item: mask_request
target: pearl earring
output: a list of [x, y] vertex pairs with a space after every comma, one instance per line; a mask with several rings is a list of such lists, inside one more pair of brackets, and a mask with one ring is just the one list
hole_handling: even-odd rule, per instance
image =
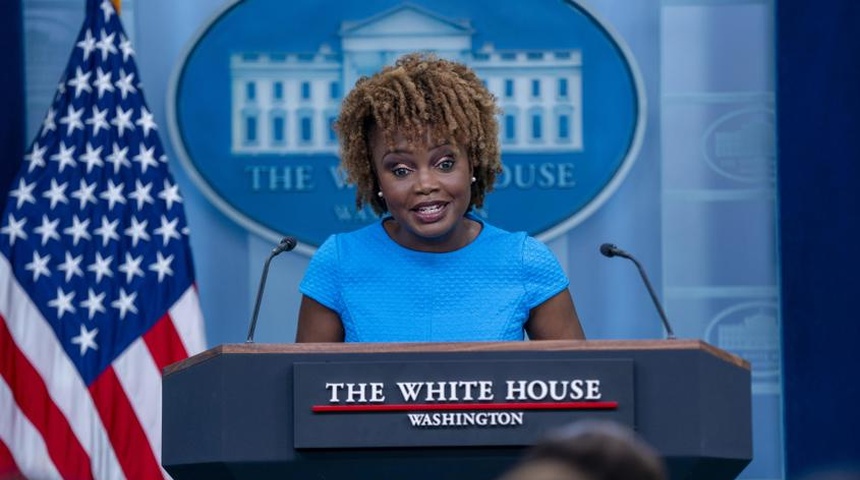
[[379, 198], [382, 198], [383, 197], [383, 193], [382, 191], [378, 191], [377, 195], [378, 195]]
[[475, 183], [476, 182], [476, 178], [474, 177], [475, 176], [471, 177], [471, 183]]

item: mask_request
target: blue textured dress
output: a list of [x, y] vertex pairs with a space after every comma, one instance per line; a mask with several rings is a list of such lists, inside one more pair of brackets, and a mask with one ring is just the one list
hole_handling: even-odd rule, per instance
[[402, 247], [389, 237], [380, 221], [353, 232], [333, 235], [324, 242], [312, 258], [300, 286], [302, 293], [338, 313], [342, 321], [347, 342], [492, 341], [522, 340], [529, 311], [566, 288], [569, 282], [554, 255], [545, 245], [522, 232], [510, 233], [469, 216], [484, 225], [477, 238], [468, 245], [455, 251], [443, 253], [420, 252]]

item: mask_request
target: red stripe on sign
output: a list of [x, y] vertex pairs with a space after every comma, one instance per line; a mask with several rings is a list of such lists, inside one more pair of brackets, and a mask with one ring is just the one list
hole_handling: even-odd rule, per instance
[[130, 479], [159, 479], [163, 478], [158, 462], [142, 427], [112, 367], [108, 367], [90, 386], [89, 390], [107, 432], [125, 476]]
[[17, 345], [11, 335], [4, 317], [0, 315], [0, 373], [11, 390], [18, 407], [41, 434], [51, 459], [63, 478], [84, 479], [93, 479], [89, 456], [76, 437], [64, 415], [51, 399], [45, 382]]
[[160, 372], [167, 366], [184, 359], [188, 357], [185, 347], [176, 329], [172, 318], [166, 313], [143, 337], [144, 340]]
[[312, 406], [312, 411], [316, 413], [359, 412], [397, 412], [420, 411], [467, 411], [490, 410], [608, 410], [617, 409], [619, 403], [615, 401], [607, 401], [603, 402], [557, 402], [553, 403], [539, 402], [499, 403], [459, 403], [437, 404], [405, 404], [341, 405], [318, 405]]
[[23, 474], [22, 476], [11, 452], [3, 441], [0, 439], [0, 480], [13, 480], [24, 479]]

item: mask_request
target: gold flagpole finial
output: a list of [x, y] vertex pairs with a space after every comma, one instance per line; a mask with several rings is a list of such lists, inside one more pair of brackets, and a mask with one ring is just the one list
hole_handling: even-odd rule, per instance
[[117, 13], [118, 14], [120, 13], [121, 9], [121, 4], [122, 0], [111, 0], [114, 6]]

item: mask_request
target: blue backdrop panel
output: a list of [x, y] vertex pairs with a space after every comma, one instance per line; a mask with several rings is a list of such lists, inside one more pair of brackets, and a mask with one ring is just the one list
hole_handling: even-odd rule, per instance
[[0, 105], [3, 105], [3, 113], [0, 118], [0, 167], [0, 212], [4, 210], [9, 186], [22, 160], [24, 145], [23, 119], [24, 113], [22, 24], [21, 5], [20, 0], [8, 0], [0, 3], [0, 45], [4, 45], [4, 74], [0, 76]]
[[857, 341], [860, 336], [860, 326], [856, 314], [860, 258], [852, 251], [860, 238], [860, 195], [856, 192], [860, 175], [859, 108], [860, 57], [856, 55], [856, 32], [860, 22], [860, 5], [854, 0], [833, 0], [826, 2], [778, 1], [778, 102], [780, 219], [784, 372], [784, 405], [787, 478], [795, 478], [818, 471], [837, 468], [860, 469], [860, 443], [856, 434], [860, 423]]

